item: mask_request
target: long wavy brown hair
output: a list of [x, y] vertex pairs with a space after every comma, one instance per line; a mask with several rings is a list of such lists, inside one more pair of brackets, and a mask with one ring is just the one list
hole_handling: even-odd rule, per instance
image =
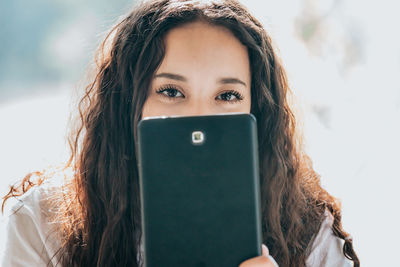
[[[359, 260], [353, 249], [352, 240], [342, 227], [340, 206], [338, 201], [321, 187], [318, 174], [313, 170], [311, 162], [301, 147], [301, 138], [297, 131], [295, 117], [289, 106], [288, 96], [290, 92], [285, 72], [273, 48], [271, 40], [261, 24], [239, 2], [230, 0], [212, 1], [156, 0], [142, 3], [138, 6], [111, 30], [101, 45], [97, 55], [97, 68], [92, 82], [87, 86], [79, 107], [79, 123], [70, 140], [72, 155], [66, 166], [74, 170], [67, 184], [56, 194], [60, 202], [55, 216], [60, 225], [59, 233], [63, 244], [56, 256], [62, 266], [140, 266], [141, 219], [136, 148], [137, 135], [136, 129], [153, 75], [163, 59], [165, 49], [164, 36], [170, 29], [186, 23], [200, 20], [229, 29], [248, 49], [252, 75], [251, 96], [251, 112], [257, 119], [258, 127], [262, 209], [262, 224], [263, 242], [270, 248], [270, 253], [281, 266], [304, 266], [313, 241], [328, 210], [334, 217], [332, 228], [334, 235], [344, 240], [343, 254], [354, 262], [354, 266], [359, 266]], [[12, 186], [3, 203], [10, 197], [23, 194], [35, 184], [30, 173], [19, 186]], [[45, 177], [39, 173], [38, 185]]]

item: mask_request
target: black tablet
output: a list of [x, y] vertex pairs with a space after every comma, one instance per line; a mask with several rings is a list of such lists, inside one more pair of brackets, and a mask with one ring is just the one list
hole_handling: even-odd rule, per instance
[[219, 115], [188, 117], [164, 117], [143, 119], [138, 126], [138, 156], [142, 212], [142, 222], [144, 249], [144, 263], [146, 267], [175, 266], [237, 266], [244, 260], [261, 255], [261, 227], [257, 133], [255, 116], [248, 114], [225, 114]]

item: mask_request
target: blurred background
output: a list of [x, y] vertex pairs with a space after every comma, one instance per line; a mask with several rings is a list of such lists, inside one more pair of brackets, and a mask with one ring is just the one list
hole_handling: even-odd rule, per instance
[[[396, 256], [400, 247], [399, 183], [400, 147], [400, 84], [397, 80], [400, 76], [400, 39], [397, 28], [400, 23], [399, 6], [396, 1], [325, 0], [266, 1], [242, 0], [244, 4], [262, 21], [278, 47], [297, 101], [296, 110], [303, 125], [306, 149], [313, 161], [315, 169], [321, 176], [321, 183], [330, 193], [342, 200], [344, 228], [353, 235], [355, 248], [364, 266], [400, 266]], [[40, 0], [34, 1], [15, 0], [0, 2], [0, 193], [5, 194], [8, 185], [19, 179], [29, 171], [38, 170], [65, 160], [68, 154], [65, 138], [69, 115], [75, 104], [73, 96], [86, 85], [85, 74], [92, 61], [95, 50], [109, 28], [131, 9], [134, 1], [118, 0], [110, 1], [100, 0], [94, 1]], [[4, 218], [1, 219], [0, 240], [4, 239]]]

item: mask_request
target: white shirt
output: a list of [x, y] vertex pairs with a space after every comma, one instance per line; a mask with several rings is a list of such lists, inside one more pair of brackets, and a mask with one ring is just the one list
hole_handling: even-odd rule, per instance
[[[48, 266], [57, 266], [57, 259], [53, 256], [60, 247], [60, 238], [57, 237], [57, 233], [55, 226], [50, 223], [49, 218], [50, 214], [48, 200], [49, 193], [45, 186], [41, 186], [30, 189], [20, 200], [12, 206], [7, 225], [7, 236], [2, 263], [2, 267]], [[328, 212], [325, 213], [326, 218], [323, 222], [319, 231], [313, 243], [311, 253], [306, 261], [306, 267], [347, 267], [352, 266], [352, 262], [343, 256], [342, 250], [344, 241], [334, 235], [331, 228], [333, 221], [333, 216]]]

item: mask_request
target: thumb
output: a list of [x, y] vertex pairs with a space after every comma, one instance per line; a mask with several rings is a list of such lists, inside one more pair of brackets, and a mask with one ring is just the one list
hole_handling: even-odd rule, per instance
[[269, 254], [269, 250], [266, 245], [262, 244], [262, 255], [264, 256], [268, 256]]
[[273, 257], [269, 255], [269, 250], [266, 245], [262, 244], [262, 256], [268, 257], [271, 262], [272, 262], [275, 267], [279, 267], [279, 266]]

